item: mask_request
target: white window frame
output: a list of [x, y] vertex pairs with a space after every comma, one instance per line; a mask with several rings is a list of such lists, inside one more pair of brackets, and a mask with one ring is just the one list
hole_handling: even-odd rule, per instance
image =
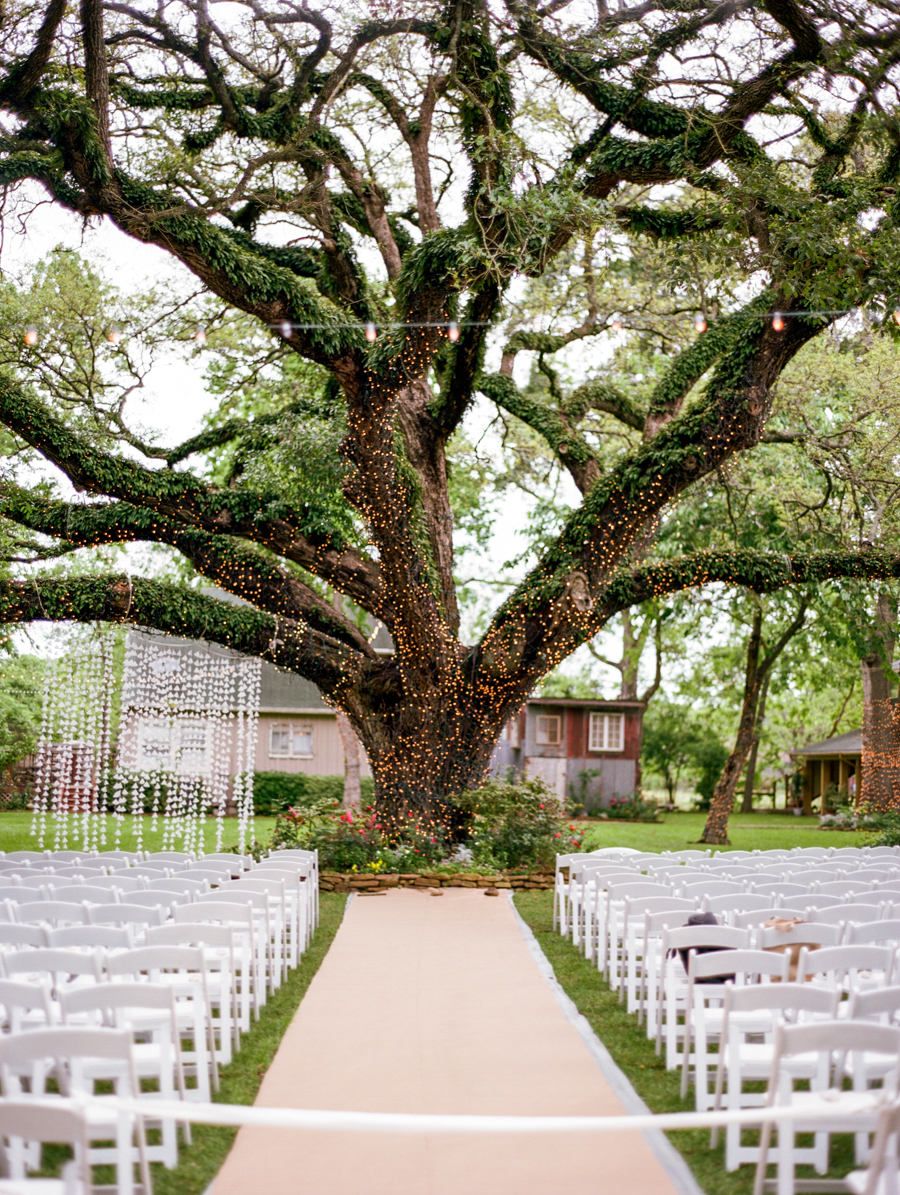
[[[268, 758], [273, 759], [313, 759], [315, 752], [315, 735], [313, 725], [308, 722], [286, 721], [279, 721], [270, 723], [269, 730], [269, 737]], [[288, 750], [284, 752], [277, 752], [273, 750], [273, 737], [276, 732], [287, 732], [288, 740]], [[310, 749], [308, 752], [294, 751], [294, 739], [297, 734], [309, 734]]]
[[[592, 753], [611, 752], [617, 753], [624, 751], [624, 713], [606, 713], [599, 711], [591, 711], [589, 717], [588, 751]], [[618, 733], [614, 736], [611, 731], [615, 725]]]
[[[562, 746], [562, 719], [561, 715], [545, 714], [537, 714], [536, 718], [535, 733], [535, 743], [540, 746]], [[550, 737], [550, 723], [555, 723], [555, 737]]]
[[[136, 729], [136, 770], [147, 771], [165, 771], [183, 775], [209, 775], [212, 767], [212, 729], [208, 720], [185, 716], [172, 719], [157, 717], [140, 717]], [[148, 741], [165, 744], [165, 751], [158, 751], [148, 758], [146, 748]], [[192, 741], [189, 749], [185, 743], [190, 735]], [[202, 747], [199, 742], [200, 734], [203, 739]]]

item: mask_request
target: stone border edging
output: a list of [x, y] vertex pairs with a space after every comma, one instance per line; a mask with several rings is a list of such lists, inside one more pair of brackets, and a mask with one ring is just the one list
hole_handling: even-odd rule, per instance
[[324, 871], [320, 873], [320, 890], [334, 892], [380, 891], [398, 887], [427, 889], [448, 888], [467, 888], [525, 890], [544, 890], [553, 888], [555, 876], [551, 873], [539, 873], [524, 875], [503, 875], [486, 876], [472, 873], [447, 874], [434, 872], [373, 874], [369, 873], [344, 873]]

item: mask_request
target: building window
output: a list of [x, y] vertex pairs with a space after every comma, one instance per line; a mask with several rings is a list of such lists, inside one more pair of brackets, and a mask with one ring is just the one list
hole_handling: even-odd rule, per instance
[[313, 729], [308, 723], [276, 723], [270, 726], [269, 753], [270, 758], [313, 758]]
[[589, 722], [589, 741], [588, 750], [592, 752], [599, 752], [604, 751], [617, 752], [622, 750], [624, 745], [624, 716], [620, 714], [606, 714], [598, 712], [591, 712]]
[[209, 773], [212, 760], [210, 739], [211, 729], [206, 720], [186, 717], [171, 719], [140, 719], [138, 724], [136, 769], [151, 771], [161, 770], [174, 772], [181, 775], [203, 775]]
[[541, 745], [555, 746], [561, 743], [561, 716], [538, 715], [536, 721], [536, 744]]

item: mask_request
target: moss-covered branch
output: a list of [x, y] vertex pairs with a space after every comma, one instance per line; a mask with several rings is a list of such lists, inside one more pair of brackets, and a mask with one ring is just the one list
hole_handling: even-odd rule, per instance
[[0, 374], [0, 421], [62, 469], [78, 488], [144, 508], [148, 519], [163, 515], [174, 523], [213, 535], [241, 538], [258, 543], [323, 578], [364, 607], [380, 616], [381, 586], [378, 567], [364, 559], [337, 534], [322, 534], [321, 523], [312, 511], [296, 509], [276, 496], [243, 489], [214, 489], [187, 472], [146, 469], [136, 462], [100, 451], [68, 427], [10, 376]]
[[816, 585], [850, 579], [860, 581], [883, 581], [900, 577], [900, 554], [873, 550], [858, 552], [831, 551], [788, 555], [747, 550], [701, 552], [632, 569], [621, 569], [611, 580], [598, 603], [596, 618], [605, 620], [623, 610], [654, 598], [715, 583], [737, 586], [762, 594], [793, 586]]
[[101, 576], [0, 581], [0, 623], [9, 624], [38, 621], [127, 622], [196, 640], [205, 639], [289, 669], [317, 683], [326, 694], [337, 697], [357, 681], [366, 659], [346, 645], [309, 628], [303, 623], [207, 597], [197, 591], [163, 582], [109, 574]]
[[540, 435], [557, 458], [569, 471], [581, 491], [585, 492], [600, 474], [593, 450], [562, 410], [553, 408], [546, 402], [523, 394], [511, 377], [505, 374], [480, 375], [477, 381], [477, 388], [504, 410], [515, 416]]
[[353, 624], [298, 578], [282, 568], [272, 556], [230, 537], [212, 535], [177, 523], [148, 509], [121, 502], [88, 505], [71, 504], [35, 495], [6, 481], [0, 485], [0, 514], [19, 525], [60, 540], [68, 553], [80, 547], [93, 547], [115, 543], [142, 542], [164, 543], [178, 550], [207, 579], [267, 612], [305, 621], [310, 627], [342, 641], [366, 655], [373, 654], [366, 639]]

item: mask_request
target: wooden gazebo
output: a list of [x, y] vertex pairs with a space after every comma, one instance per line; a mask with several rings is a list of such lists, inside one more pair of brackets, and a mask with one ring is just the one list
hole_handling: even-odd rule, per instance
[[862, 797], [862, 733], [860, 729], [811, 744], [791, 753], [802, 770], [804, 779], [802, 793], [804, 813], [813, 813], [813, 805], [833, 784], [839, 790], [847, 789], [854, 804], [859, 802]]

